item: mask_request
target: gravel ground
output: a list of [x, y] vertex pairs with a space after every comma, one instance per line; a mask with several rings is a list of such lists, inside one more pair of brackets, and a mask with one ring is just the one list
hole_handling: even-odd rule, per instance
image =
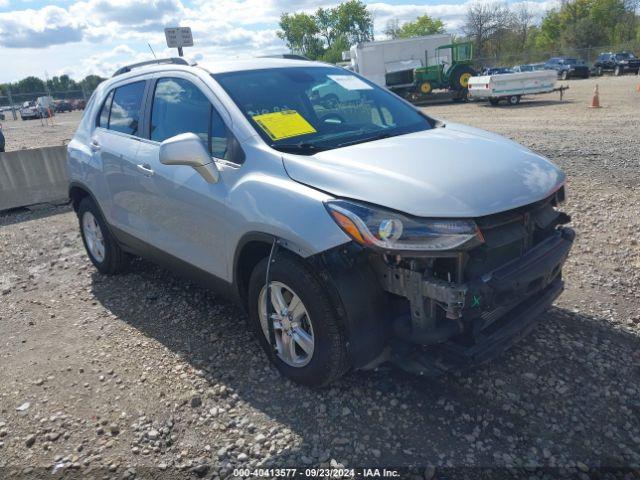
[[5, 112], [6, 120], [0, 122], [1, 123], [6, 142], [5, 148], [7, 152], [17, 150], [43, 147], [48, 146], [58, 146], [69, 140], [73, 137], [75, 130], [83, 112], [81, 111], [57, 113], [53, 119], [53, 124], [42, 121], [38, 119], [22, 121], [17, 112], [18, 120], [13, 121], [11, 112]]
[[478, 477], [480, 466], [494, 478], [509, 474], [503, 467], [524, 467], [531, 478], [555, 477], [590, 478], [598, 467], [640, 467], [640, 215], [640, 137], [637, 132], [640, 94], [635, 91], [637, 77], [599, 78], [603, 109], [587, 109], [595, 80], [572, 81], [565, 103], [558, 103], [555, 96], [533, 97], [519, 106], [493, 108], [480, 104], [428, 106], [427, 111], [435, 116], [488, 129], [522, 142], [561, 165], [569, 175], [567, 211], [573, 216], [578, 237], [565, 271], [567, 290], [533, 333], [500, 358], [473, 371], [433, 380], [414, 378], [387, 366], [375, 372], [353, 372], [327, 390], [314, 391], [286, 382], [266, 363], [255, 339], [248, 334], [239, 308], [144, 261], [136, 261], [128, 274], [110, 278], [96, 273], [83, 251], [75, 217], [68, 207], [46, 208], [0, 215], [0, 477], [76, 475], [82, 478], [144, 478], [227, 477], [235, 466], [419, 466], [416, 478], [430, 478], [444, 467], [454, 467], [447, 472]]

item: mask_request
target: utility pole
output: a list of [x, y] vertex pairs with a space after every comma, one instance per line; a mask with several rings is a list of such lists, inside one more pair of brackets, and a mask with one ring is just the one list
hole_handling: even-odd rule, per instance
[[14, 121], [17, 121], [17, 116], [15, 106], [13, 103], [13, 101], [11, 91], [9, 86], [7, 86], [8, 99], [10, 104], [13, 118]]

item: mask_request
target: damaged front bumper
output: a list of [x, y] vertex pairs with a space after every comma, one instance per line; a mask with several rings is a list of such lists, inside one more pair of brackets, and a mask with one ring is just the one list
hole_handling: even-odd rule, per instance
[[413, 269], [380, 262], [375, 267], [383, 289], [390, 293], [408, 300], [410, 311], [395, 318], [392, 325], [395, 338], [392, 358], [403, 368], [416, 373], [427, 375], [484, 362], [498, 355], [532, 329], [540, 314], [548, 308], [563, 290], [561, 271], [576, 236], [572, 228], [560, 227], [549, 236], [517, 258], [479, 277], [462, 282], [439, 279], [419, 269]]

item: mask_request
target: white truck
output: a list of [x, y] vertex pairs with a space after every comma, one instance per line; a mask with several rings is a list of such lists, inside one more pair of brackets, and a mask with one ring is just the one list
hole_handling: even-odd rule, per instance
[[541, 70], [539, 71], [533, 71], [479, 76], [471, 77], [468, 81], [468, 93], [470, 99], [488, 100], [493, 105], [497, 105], [501, 100], [505, 100], [511, 105], [517, 105], [523, 95], [549, 93], [555, 91], [560, 91], [562, 99], [562, 92], [569, 87], [556, 87], [557, 77], [557, 72], [553, 70]]
[[452, 43], [452, 36], [448, 34], [434, 35], [410, 38], [360, 43], [350, 48], [349, 54], [352, 70], [379, 85], [385, 87], [396, 87], [413, 82], [413, 69], [435, 64], [435, 51], [440, 46]]

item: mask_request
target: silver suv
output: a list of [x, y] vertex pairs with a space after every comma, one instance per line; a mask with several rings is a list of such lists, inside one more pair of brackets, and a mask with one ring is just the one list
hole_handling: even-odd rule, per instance
[[527, 332], [563, 289], [561, 269], [573, 242], [574, 232], [564, 226], [570, 218], [557, 209], [564, 199], [564, 174], [547, 160], [513, 142], [482, 130], [435, 120], [388, 91], [347, 70], [321, 63], [281, 59], [258, 59], [220, 63], [208, 70], [173, 59], [128, 66], [100, 85], [90, 101], [68, 151], [71, 196], [88, 256], [101, 273], [121, 273], [131, 255], [143, 256], [237, 298], [267, 355], [287, 378], [309, 385], [324, 385], [354, 368], [372, 368], [387, 360], [416, 374], [435, 375], [491, 359]]

